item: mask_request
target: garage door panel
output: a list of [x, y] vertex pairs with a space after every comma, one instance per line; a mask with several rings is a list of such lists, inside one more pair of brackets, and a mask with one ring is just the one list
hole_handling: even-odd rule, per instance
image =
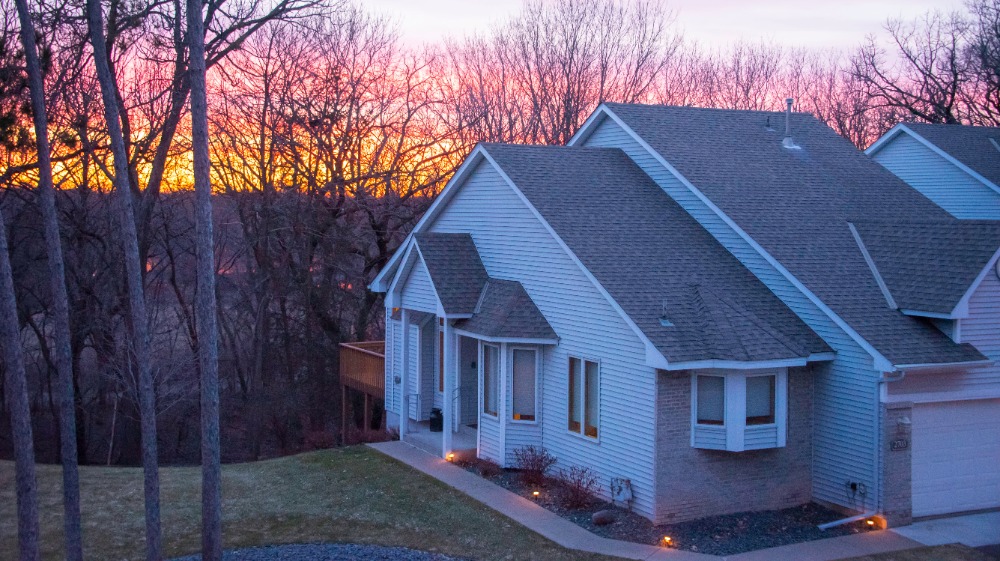
[[914, 404], [912, 432], [912, 482], [913, 516], [922, 516], [1000, 507], [1000, 399]]

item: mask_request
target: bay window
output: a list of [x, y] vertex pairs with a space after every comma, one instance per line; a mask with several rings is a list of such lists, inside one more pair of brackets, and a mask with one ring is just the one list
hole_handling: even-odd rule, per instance
[[787, 372], [784, 368], [765, 370], [715, 370], [694, 372], [692, 376], [692, 420], [691, 447], [735, 451], [783, 447], [786, 441], [787, 393]]

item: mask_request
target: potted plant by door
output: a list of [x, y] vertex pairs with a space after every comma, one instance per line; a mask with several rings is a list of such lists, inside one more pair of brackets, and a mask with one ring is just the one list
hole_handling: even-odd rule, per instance
[[443, 417], [442, 412], [440, 408], [433, 408], [430, 413], [429, 420], [429, 428], [431, 432], [443, 432]]

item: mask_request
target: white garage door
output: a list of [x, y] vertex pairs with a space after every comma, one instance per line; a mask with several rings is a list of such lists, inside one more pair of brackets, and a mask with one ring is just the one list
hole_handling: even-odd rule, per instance
[[1000, 507], [1000, 399], [914, 404], [912, 415], [912, 503], [914, 516], [925, 516]]

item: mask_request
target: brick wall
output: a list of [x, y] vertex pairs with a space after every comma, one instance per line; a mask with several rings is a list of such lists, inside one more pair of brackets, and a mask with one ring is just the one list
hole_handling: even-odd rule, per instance
[[811, 498], [812, 375], [808, 368], [790, 368], [788, 372], [788, 424], [785, 448], [740, 452], [727, 452], [692, 448], [690, 442], [691, 420], [691, 385], [690, 372], [659, 372], [657, 382], [657, 404], [656, 523], [678, 522], [714, 515], [745, 511], [779, 509], [809, 502]]
[[912, 403], [908, 402], [882, 404], [882, 433], [881, 437], [882, 445], [882, 509], [887, 525], [891, 527], [907, 525], [912, 522], [912, 502], [911, 439]]

